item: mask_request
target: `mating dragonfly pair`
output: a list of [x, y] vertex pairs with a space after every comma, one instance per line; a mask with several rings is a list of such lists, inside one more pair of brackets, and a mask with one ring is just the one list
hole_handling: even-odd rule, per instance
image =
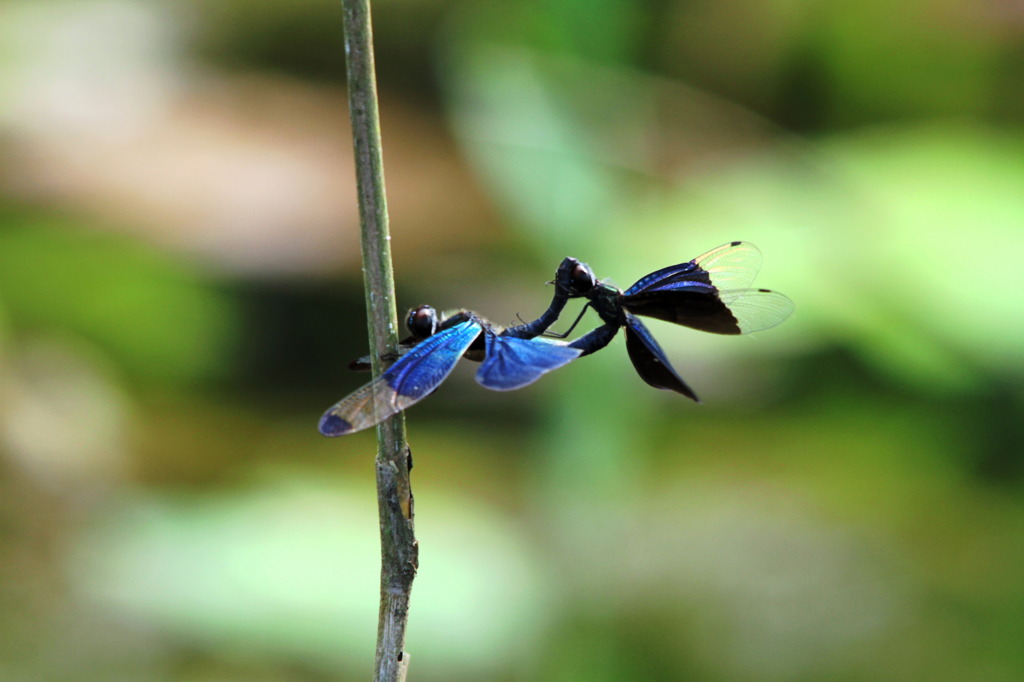
[[[475, 379], [491, 390], [512, 390], [528, 385], [546, 373], [607, 346], [621, 329], [625, 328], [627, 352], [641, 379], [657, 388], [675, 391], [699, 402], [698, 397], [681, 378], [638, 315], [660, 319], [710, 333], [737, 335], [764, 330], [779, 324], [793, 312], [793, 301], [775, 291], [750, 287], [761, 264], [761, 254], [754, 245], [739, 241], [726, 244], [686, 263], [670, 266], [649, 274], [624, 291], [598, 280], [589, 266], [573, 258], [565, 258], [556, 272], [554, 297], [548, 309], [535, 321], [503, 329], [465, 309], [442, 320], [432, 307], [424, 305], [410, 311], [406, 322], [412, 337], [402, 342], [403, 355], [376, 379], [335, 404], [320, 418], [319, 429], [324, 436], [338, 436], [369, 428], [427, 396], [444, 381], [462, 356], [482, 362]], [[588, 299], [580, 315], [566, 333], [557, 336], [547, 332], [572, 297]], [[567, 337], [589, 307], [594, 310], [604, 324], [572, 342], [556, 341], [541, 335]]]

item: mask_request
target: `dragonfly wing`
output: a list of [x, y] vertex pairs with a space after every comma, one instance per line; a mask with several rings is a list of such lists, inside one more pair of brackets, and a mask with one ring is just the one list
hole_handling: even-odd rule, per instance
[[778, 292], [765, 289], [743, 289], [741, 290], [730, 290], [721, 292], [721, 299], [736, 320], [742, 334], [765, 330], [780, 324], [793, 313], [795, 306], [791, 299]]
[[671, 365], [664, 353], [647, 328], [634, 316], [626, 312], [626, 345], [631, 360], [640, 377], [647, 383], [656, 388], [675, 391], [700, 403], [697, 396], [681, 378]]
[[687, 282], [694, 286], [703, 286], [707, 288], [713, 288], [706, 273], [701, 270], [693, 260], [689, 262], [673, 265], [648, 274], [639, 280], [623, 292], [626, 295], [633, 295], [658, 288], [674, 281], [681, 282]]
[[715, 289], [740, 289], [749, 287], [754, 280], [761, 266], [762, 256], [758, 248], [749, 242], [736, 241], [718, 247], [688, 262], [667, 267], [647, 275], [626, 290], [624, 294], [631, 295], [662, 290], [688, 290], [711, 293]]
[[431, 336], [419, 343], [376, 379], [343, 399], [326, 411], [320, 420], [319, 429], [324, 436], [339, 436], [371, 427], [414, 404], [437, 388], [451, 372], [461, 356], [479, 335], [481, 328], [479, 323], [469, 320]]
[[763, 258], [759, 248], [748, 242], [737, 241], [717, 247], [693, 260], [699, 268], [707, 273], [712, 284], [718, 289], [733, 288], [746, 288], [751, 285], [760, 269]]
[[791, 300], [781, 293], [765, 289], [743, 289], [719, 292], [711, 295], [688, 290], [678, 290], [647, 292], [623, 298], [623, 306], [633, 314], [648, 316], [706, 332], [730, 335], [739, 335], [765, 330], [783, 322], [793, 311], [795, 306]]
[[641, 315], [670, 322], [702, 331], [721, 334], [743, 334], [743, 330], [731, 309], [720, 298], [716, 290], [685, 289], [650, 291], [623, 297], [622, 306], [635, 315]]
[[520, 388], [534, 382], [543, 374], [567, 364], [581, 355], [582, 351], [565, 344], [541, 338], [524, 339], [486, 331], [486, 357], [476, 376], [477, 381], [486, 388], [493, 390], [511, 390]]

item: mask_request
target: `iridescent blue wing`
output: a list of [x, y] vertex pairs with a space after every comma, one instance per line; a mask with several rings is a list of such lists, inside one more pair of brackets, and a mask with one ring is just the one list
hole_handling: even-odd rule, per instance
[[471, 319], [422, 340], [376, 379], [346, 397], [326, 411], [319, 423], [319, 431], [326, 436], [340, 436], [374, 426], [388, 417], [411, 406], [436, 389], [451, 372], [459, 359], [481, 332], [481, 325]]
[[655, 388], [670, 390], [680, 393], [697, 402], [701, 401], [681, 378], [670, 364], [666, 356], [649, 331], [636, 317], [626, 311], [626, 343], [629, 356], [637, 372], [644, 381]]
[[682, 290], [711, 293], [715, 289], [744, 289], [752, 284], [761, 266], [762, 255], [755, 245], [746, 242], [736, 241], [718, 247], [688, 262], [663, 268], [642, 278], [623, 293], [628, 296], [659, 291]]
[[493, 390], [511, 390], [520, 388], [534, 382], [545, 373], [563, 366], [581, 355], [582, 351], [562, 343], [541, 338], [526, 339], [497, 334], [489, 330], [485, 330], [486, 356], [476, 376], [477, 381], [486, 388]]

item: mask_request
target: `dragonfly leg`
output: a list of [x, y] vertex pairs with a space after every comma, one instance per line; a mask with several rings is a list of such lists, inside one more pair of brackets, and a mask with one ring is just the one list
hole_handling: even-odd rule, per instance
[[566, 331], [561, 333], [545, 332], [544, 336], [551, 338], [558, 338], [563, 339], [568, 337], [568, 336], [575, 328], [582, 319], [585, 314], [587, 309], [591, 304], [588, 302], [581, 310], [581, 312]]
[[555, 286], [555, 292], [549, 307], [541, 316], [531, 322], [508, 328], [503, 332], [504, 335], [520, 338], [530, 339], [544, 334], [547, 330], [558, 318], [570, 298], [572, 270], [576, 262], [572, 259], [566, 258], [560, 265], [552, 282]]

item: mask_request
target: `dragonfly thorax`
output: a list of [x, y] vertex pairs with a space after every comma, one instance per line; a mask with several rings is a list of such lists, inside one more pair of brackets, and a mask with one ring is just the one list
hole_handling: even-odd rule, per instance
[[604, 322], [622, 325], [625, 321], [624, 309], [622, 305], [622, 294], [619, 289], [611, 285], [603, 283], [599, 283], [586, 294], [591, 306]]

